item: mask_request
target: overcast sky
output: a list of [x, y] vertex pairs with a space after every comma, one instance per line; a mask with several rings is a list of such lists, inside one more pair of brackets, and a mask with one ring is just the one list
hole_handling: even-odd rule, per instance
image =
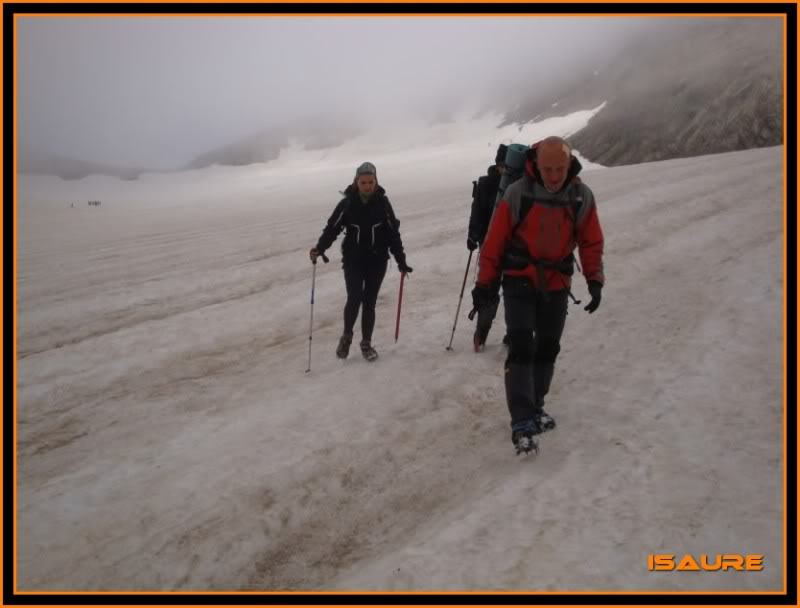
[[19, 139], [22, 146], [92, 161], [157, 168], [175, 168], [201, 153], [278, 124], [330, 115], [368, 124], [459, 101], [480, 103], [485, 95], [511, 95], [518, 81], [535, 79], [545, 86], [573, 65], [601, 55], [643, 26], [640, 18], [610, 17], [490, 16], [470, 17], [300, 17], [270, 16], [142, 17], [19, 17], [17, 22]]

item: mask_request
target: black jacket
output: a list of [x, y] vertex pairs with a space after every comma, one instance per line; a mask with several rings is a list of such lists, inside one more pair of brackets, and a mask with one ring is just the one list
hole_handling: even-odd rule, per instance
[[487, 169], [487, 175], [480, 177], [477, 182], [473, 182], [473, 199], [468, 231], [468, 237], [480, 244], [485, 238], [495, 205], [495, 201], [502, 176], [494, 164]]
[[337, 205], [329, 219], [315, 247], [322, 253], [331, 246], [344, 228], [345, 237], [342, 243], [342, 252], [343, 262], [360, 261], [375, 258], [389, 259], [390, 250], [398, 264], [406, 262], [405, 255], [399, 229], [400, 222], [396, 217], [383, 188], [379, 185], [366, 204], [362, 202], [356, 186], [351, 183], [344, 192], [345, 197]]

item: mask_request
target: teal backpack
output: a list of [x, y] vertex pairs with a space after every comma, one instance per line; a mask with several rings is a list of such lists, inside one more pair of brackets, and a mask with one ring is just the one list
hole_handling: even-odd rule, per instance
[[531, 146], [520, 144], [510, 144], [507, 149], [505, 160], [506, 169], [501, 179], [495, 203], [496, 204], [500, 201], [507, 187], [523, 176], [527, 157], [527, 153]]

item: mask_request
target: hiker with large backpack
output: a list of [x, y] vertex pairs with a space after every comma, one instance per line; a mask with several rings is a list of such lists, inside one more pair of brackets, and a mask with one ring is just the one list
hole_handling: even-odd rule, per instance
[[578, 177], [581, 166], [568, 143], [553, 135], [532, 146], [525, 164], [525, 175], [507, 188], [497, 206], [481, 251], [478, 277], [472, 293], [475, 307], [479, 308], [492, 298], [497, 284], [502, 282], [506, 324], [510, 343], [504, 370], [506, 397], [511, 418], [512, 440], [518, 453], [536, 451], [538, 446], [536, 435], [555, 427], [555, 419], [544, 411], [544, 400], [549, 390], [564, 328], [575, 260], [573, 252], [576, 246], [592, 300], [585, 308], [590, 314], [598, 309], [604, 282], [603, 265], [604, 240], [593, 193]]
[[[469, 218], [469, 228], [467, 234], [467, 250], [472, 251], [481, 246], [488, 230], [494, 211], [500, 186], [507, 172], [506, 161], [506, 155], [509, 147], [504, 144], [500, 144], [495, 155], [494, 164], [487, 169], [485, 174], [472, 183], [472, 206]], [[475, 352], [479, 352], [484, 348], [500, 303], [500, 287], [482, 309], [473, 309], [469, 316], [470, 320], [477, 314], [478, 318], [475, 324], [475, 332], [472, 337], [472, 344]], [[503, 338], [503, 343], [507, 345], [507, 336]]]
[[[492, 167], [487, 171], [487, 175], [473, 182], [473, 204], [470, 222], [470, 234], [467, 241], [467, 247], [471, 251], [483, 242], [495, 208], [507, 187], [522, 177], [524, 171], [526, 156], [529, 146], [513, 143], [507, 146], [501, 143], [496, 154], [496, 171], [492, 172]], [[472, 339], [475, 352], [480, 352], [484, 346], [499, 306], [500, 295], [499, 284], [493, 298], [480, 309], [475, 308], [468, 314], [471, 321], [477, 313], [476, 329]], [[503, 345], [509, 345], [507, 332], [503, 338]]]
[[[488, 167], [487, 174], [473, 182], [471, 213], [468, 226], [467, 247], [469, 251], [473, 251], [483, 243], [495, 206], [498, 191], [505, 168], [505, 159], [507, 148], [506, 144], [500, 144], [497, 150], [494, 165]], [[498, 309], [500, 299], [499, 288], [482, 309], [473, 311], [479, 313], [473, 338], [474, 351], [479, 352], [485, 343]], [[470, 319], [475, 315], [471, 312]]]
[[467, 242], [468, 251], [473, 251], [482, 244], [488, 230], [489, 223], [493, 212], [499, 187], [505, 168], [505, 158], [508, 147], [504, 144], [500, 144], [496, 153], [495, 164], [488, 167], [486, 175], [473, 182], [471, 213], [469, 220]]
[[371, 342], [375, 321], [375, 307], [379, 291], [387, 269], [390, 250], [396, 261], [398, 270], [404, 275], [414, 270], [407, 264], [399, 229], [400, 222], [396, 217], [383, 187], [378, 184], [375, 165], [366, 161], [358, 167], [353, 182], [341, 193], [345, 196], [338, 204], [329, 219], [316, 245], [309, 252], [312, 263], [329, 248], [344, 229], [345, 235], [341, 250], [347, 296], [344, 312], [344, 329], [336, 350], [337, 358], [347, 359], [352, 340], [354, 326], [360, 310], [362, 338], [360, 345], [362, 355], [369, 361], [377, 360], [378, 354]]

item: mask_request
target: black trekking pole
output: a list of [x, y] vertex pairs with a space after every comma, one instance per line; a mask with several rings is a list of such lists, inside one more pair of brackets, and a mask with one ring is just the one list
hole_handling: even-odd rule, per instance
[[454, 334], [456, 328], [458, 316], [463, 297], [463, 295], [467, 278], [473, 252], [473, 250], [470, 250], [467, 267], [466, 268], [464, 278], [462, 285], [460, 296], [453, 328], [451, 335], [451, 339], [449, 344], [445, 349], [452, 352], [452, 345]]
[[573, 300], [574, 304], [577, 305], [581, 304], [581, 300], [577, 300], [570, 290], [568, 288], [568, 293], [569, 297]]
[[564, 280], [562, 276], [562, 283], [564, 287], [567, 291], [569, 297], [571, 298], [575, 305], [577, 305], [581, 304], [581, 300], [577, 300], [567, 285], [565, 280]]
[[[313, 262], [312, 281], [310, 322], [309, 331], [309, 342], [308, 365], [307, 373], [311, 372], [311, 345], [312, 339], [313, 317], [314, 296], [315, 288], [316, 262], [316, 258]], [[324, 254], [320, 254], [326, 264], [330, 261]]]

